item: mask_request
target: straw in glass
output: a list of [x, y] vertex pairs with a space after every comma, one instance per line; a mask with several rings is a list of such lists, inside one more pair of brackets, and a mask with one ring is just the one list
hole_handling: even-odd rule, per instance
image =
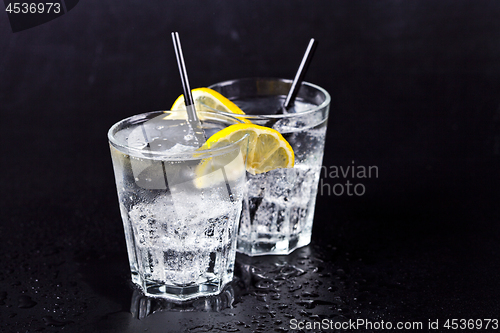
[[[188, 118], [188, 123], [192, 128], [199, 146], [201, 146], [206, 142], [206, 138], [203, 131], [200, 120], [197, 116], [193, 98], [190, 87], [186, 68], [184, 60], [179, 36], [178, 32], [172, 32], [172, 37], [181, 79], [182, 84], [184, 93], [184, 97]], [[234, 202], [234, 197], [231, 190], [224, 167], [220, 167], [225, 181], [226, 186], [231, 202]]]
[[307, 48], [305, 52], [300, 65], [293, 81], [289, 92], [282, 107], [282, 111], [285, 112], [293, 105], [296, 97], [300, 88], [301, 83], [304, 77], [310, 63], [316, 47], [317, 43], [314, 38], [311, 38]]
[[187, 113], [188, 118], [188, 122], [193, 131], [199, 148], [205, 143], [206, 139], [202, 128], [201, 123], [197, 115], [190, 87], [186, 68], [178, 32], [172, 32], [172, 38], [178, 66], [179, 70], [184, 93], [184, 97]]

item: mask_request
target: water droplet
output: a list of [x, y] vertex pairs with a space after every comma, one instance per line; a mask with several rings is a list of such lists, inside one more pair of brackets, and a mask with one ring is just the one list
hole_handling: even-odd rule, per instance
[[314, 280], [314, 284], [316, 288], [317, 287], [320, 286], [324, 284], [323, 281], [319, 280]]
[[51, 326], [60, 327], [64, 326], [70, 323], [73, 323], [73, 321], [60, 321], [55, 319], [51, 316], [46, 316], [42, 318], [47, 326]]
[[269, 289], [272, 285], [270, 281], [266, 279], [262, 279], [264, 280], [260, 280], [255, 283], [255, 287], [261, 289]]
[[267, 302], [267, 294], [265, 293], [255, 293], [256, 297], [256, 299], [263, 302]]
[[5, 302], [4, 302], [7, 297], [7, 292], [0, 292], [0, 305], [5, 305]]
[[304, 310], [301, 310], [299, 313], [304, 316], [309, 316], [312, 314]]
[[339, 269], [336, 271], [337, 277], [338, 277], [342, 279], [346, 277], [346, 274], [344, 270], [343, 269]]
[[21, 308], [30, 308], [34, 307], [37, 303], [30, 298], [32, 297], [25, 295], [21, 296], [20, 296], [18, 300], [18, 307]]
[[190, 328], [187, 330], [198, 333], [199, 332], [208, 332], [213, 329], [213, 326], [207, 325], [203, 325], [199, 326], [196, 326], [192, 328]]
[[274, 300], [278, 300], [282, 297], [281, 296], [279, 293], [275, 293], [271, 295], [271, 299]]
[[296, 304], [303, 306], [308, 309], [312, 309], [316, 307], [314, 300], [304, 300], [300, 301], [297, 301]]
[[277, 328], [273, 331], [280, 332], [288, 332], [288, 329], [287, 329], [283, 327], [279, 327]]
[[285, 265], [280, 271], [281, 274], [288, 275], [297, 276], [302, 274], [305, 273], [302, 269], [295, 267], [297, 266], [289, 265]]
[[319, 294], [312, 292], [306, 292], [308, 291], [304, 292], [300, 295], [303, 297], [319, 297]]
[[321, 300], [300, 300], [302, 301], [297, 301], [296, 304], [304, 306], [307, 309], [312, 309], [319, 305], [334, 305], [334, 303], [332, 302]]
[[226, 325], [222, 325], [224, 326], [218, 328], [218, 330], [225, 332], [239, 332], [240, 330], [239, 328], [233, 327], [227, 327]]
[[290, 265], [285, 263], [285, 265], [279, 269], [278, 273], [274, 279], [276, 281], [281, 281], [288, 280], [293, 277], [297, 277], [302, 275], [306, 273], [306, 271], [293, 265]]

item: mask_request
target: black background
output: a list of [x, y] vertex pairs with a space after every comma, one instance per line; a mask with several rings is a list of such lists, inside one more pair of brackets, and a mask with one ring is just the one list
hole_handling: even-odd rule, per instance
[[[82, 0], [70, 12], [48, 23], [13, 34], [6, 13], [0, 14], [0, 152], [1, 170], [0, 231], [0, 329], [4, 332], [101, 332], [232, 331], [287, 331], [290, 319], [317, 321], [367, 318], [376, 321], [421, 321], [427, 325], [428, 320], [499, 318], [499, 257], [500, 89], [500, 3], [496, 1], [315, 1], [111, 1]], [[287, 263], [303, 269], [305, 273], [279, 286], [281, 299], [252, 287], [241, 290], [233, 308], [217, 313], [160, 311], [140, 321], [129, 314], [132, 296], [124, 240], [106, 135], [111, 124], [130, 115], [169, 107], [182, 91], [170, 34], [179, 31], [192, 88], [239, 77], [260, 76], [292, 78], [311, 36], [320, 42], [305, 80], [323, 86], [332, 96], [324, 166], [378, 166], [378, 178], [349, 180], [366, 186], [364, 196], [333, 195], [327, 188], [348, 179], [324, 177], [318, 198], [312, 244], [290, 256], [254, 259], [250, 264], [267, 274]], [[238, 264], [243, 266], [248, 258], [238, 255]]]

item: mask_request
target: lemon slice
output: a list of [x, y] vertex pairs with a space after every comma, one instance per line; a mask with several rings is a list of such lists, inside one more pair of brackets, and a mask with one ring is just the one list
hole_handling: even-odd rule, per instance
[[238, 180], [244, 180], [245, 172], [245, 164], [242, 150], [238, 149], [234, 149], [219, 155], [203, 159], [201, 163], [195, 168], [195, 177], [193, 180], [194, 185], [199, 189], [217, 186], [224, 182], [229, 186], [229, 188], [233, 187]]
[[[196, 110], [207, 111], [212, 111], [216, 110], [226, 112], [237, 114], [245, 114], [238, 106], [224, 96], [218, 92], [212, 89], [203, 87], [204, 88], [198, 88], [191, 90], [192, 94], [195, 105]], [[185, 106], [184, 95], [180, 95], [175, 101], [172, 106], [170, 110], [184, 110], [187, 108]]]
[[[294, 166], [294, 152], [290, 145], [279, 132], [273, 129], [253, 124], [246, 123], [244, 124], [236, 124], [225, 128], [211, 136], [199, 150], [205, 149], [221, 147], [230, 143], [236, 142], [246, 135], [248, 135], [247, 139], [242, 140], [242, 149], [243, 157], [246, 158], [246, 170], [253, 175], [258, 174], [281, 168], [290, 168]], [[203, 162], [197, 171], [203, 174]]]

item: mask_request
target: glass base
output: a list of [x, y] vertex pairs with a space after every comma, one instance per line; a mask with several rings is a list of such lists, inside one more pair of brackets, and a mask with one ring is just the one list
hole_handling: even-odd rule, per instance
[[145, 280], [137, 272], [132, 272], [132, 282], [138, 286], [141, 289], [145, 296], [163, 298], [173, 302], [182, 302], [195, 299], [200, 297], [215, 296], [221, 293], [228, 282], [223, 283], [222, 281], [206, 281], [208, 282], [183, 287], [179, 286], [167, 285], [152, 281]]
[[130, 311], [135, 318], [142, 319], [158, 311], [187, 312], [199, 311], [208, 312], [220, 312], [228, 308], [231, 308], [235, 299], [235, 290], [230, 282], [222, 291], [219, 295], [206, 297], [202, 297], [186, 301], [180, 302], [158, 297], [152, 297], [144, 295], [141, 289], [135, 287], [132, 295], [131, 302]]
[[249, 256], [272, 255], [287, 255], [293, 252], [294, 250], [309, 244], [311, 240], [311, 233], [305, 234], [304, 233], [292, 238], [280, 240], [270, 240], [261, 237], [251, 241], [239, 238], [237, 245], [237, 251]]

